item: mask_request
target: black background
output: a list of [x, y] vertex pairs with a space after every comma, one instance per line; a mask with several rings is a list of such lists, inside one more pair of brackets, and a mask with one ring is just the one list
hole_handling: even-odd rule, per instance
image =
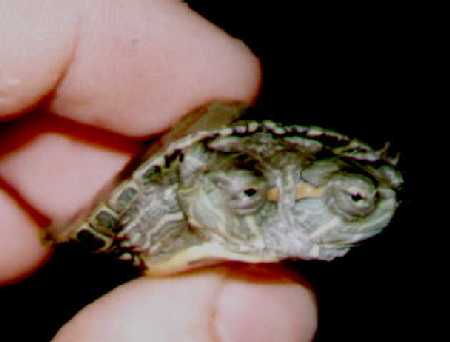
[[[427, 274], [424, 230], [434, 228], [422, 218], [423, 204], [417, 203], [423, 190], [421, 165], [431, 157], [427, 151], [438, 143], [434, 129], [438, 115], [431, 110], [428, 74], [433, 73], [428, 52], [432, 46], [427, 29], [427, 15], [418, 8], [385, 6], [345, 7], [341, 5], [320, 7], [298, 6], [297, 2], [227, 1], [188, 1], [192, 7], [234, 36], [244, 41], [260, 59], [263, 67], [263, 86], [257, 104], [258, 115], [279, 120], [328, 127], [361, 139], [378, 146], [389, 140], [394, 149], [401, 152], [400, 168], [404, 171], [405, 181], [401, 207], [393, 221], [384, 233], [355, 249], [346, 257], [329, 263], [301, 262], [293, 266], [309, 280], [317, 295], [319, 307], [319, 329], [315, 341], [399, 341], [411, 336], [420, 341], [423, 315], [422, 304], [429, 297], [424, 288], [430, 281]], [[93, 258], [66, 248], [58, 251], [44, 268], [20, 284], [0, 289], [3, 334], [14, 333], [14, 341], [25, 340], [31, 331], [34, 341], [48, 341], [62, 324], [88, 303], [134, 275], [126, 266], [101, 258]]]

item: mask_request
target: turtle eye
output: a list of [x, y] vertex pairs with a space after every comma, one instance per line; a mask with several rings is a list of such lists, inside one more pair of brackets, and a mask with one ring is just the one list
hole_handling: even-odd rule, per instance
[[265, 190], [266, 188], [264, 180], [253, 173], [246, 170], [230, 170], [226, 172], [215, 172], [210, 174], [209, 177], [215, 186], [220, 192], [226, 202], [228, 207], [239, 215], [249, 214], [259, 209], [265, 200]]
[[249, 214], [258, 210], [264, 201], [263, 190], [256, 187], [248, 187], [235, 193], [232, 195], [229, 203], [230, 207], [234, 210], [239, 214]]
[[357, 203], [366, 199], [363, 194], [362, 194], [358, 192], [354, 193], [350, 193], [350, 197], [353, 202], [356, 203]]
[[244, 194], [248, 197], [251, 197], [257, 194], [257, 190], [253, 188], [248, 188], [244, 190]]
[[326, 201], [330, 208], [347, 218], [365, 217], [375, 209], [376, 190], [372, 181], [365, 177], [357, 175], [339, 175], [332, 178], [328, 186]]

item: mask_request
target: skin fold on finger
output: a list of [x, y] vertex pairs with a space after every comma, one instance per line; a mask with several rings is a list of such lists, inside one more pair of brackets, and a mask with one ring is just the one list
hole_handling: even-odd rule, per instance
[[47, 258], [50, 252], [49, 246], [41, 243], [41, 238], [37, 224], [18, 206], [17, 202], [4, 191], [0, 190], [0, 215], [1, 219], [0, 240], [0, 248], [1, 252], [0, 263], [0, 284], [7, 284], [18, 281], [27, 275], [43, 261]]
[[213, 268], [166, 278], [142, 278], [121, 286], [96, 301], [81, 311], [58, 332], [53, 341], [57, 342], [118, 341], [143, 341], [248, 342], [256, 341], [261, 342], [281, 341], [288, 342], [311, 341], [316, 328], [316, 308], [314, 298], [309, 289], [287, 277], [276, 266], [272, 266], [269, 272], [249, 271], [244, 267], [233, 270], [225, 267]]

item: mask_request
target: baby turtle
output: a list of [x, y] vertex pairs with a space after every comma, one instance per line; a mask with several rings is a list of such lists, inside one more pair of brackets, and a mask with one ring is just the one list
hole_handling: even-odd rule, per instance
[[314, 259], [329, 260], [344, 255], [351, 246], [380, 232], [390, 221], [398, 204], [396, 193], [402, 183], [402, 177], [395, 167], [396, 160], [388, 156], [387, 149], [375, 150], [360, 141], [335, 132], [316, 127], [288, 126], [268, 121], [243, 121], [232, 123], [242, 112], [243, 107], [237, 103], [225, 103], [215, 102], [186, 117], [157, 144], [152, 146], [142, 162], [127, 178], [122, 177], [113, 190], [102, 195], [95, 208], [80, 216], [72, 225], [52, 231], [57, 242], [75, 241], [95, 252], [110, 253], [121, 259], [128, 259], [142, 266], [148, 274], [167, 274], [221, 261], [232, 260], [252, 263], [275, 262], [285, 259]]

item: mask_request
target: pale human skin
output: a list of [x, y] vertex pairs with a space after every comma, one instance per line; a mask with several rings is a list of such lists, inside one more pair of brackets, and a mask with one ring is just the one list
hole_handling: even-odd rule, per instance
[[[130, 160], [144, 138], [162, 131], [193, 107], [215, 98], [231, 98], [252, 102], [257, 95], [261, 75], [258, 61], [242, 43], [228, 36], [179, 1], [161, 0], [92, 1], [50, 0], [44, 1], [0, 0], [0, 120], [13, 123], [0, 128], [0, 284], [18, 282], [43, 264], [51, 255], [50, 247], [41, 245], [38, 232], [51, 223], [63, 224]], [[140, 278], [119, 287], [83, 309], [57, 333], [53, 341], [224, 341], [310, 341], [316, 328], [316, 307], [312, 292], [280, 267], [251, 268], [233, 265], [217, 267], [166, 278]]]

